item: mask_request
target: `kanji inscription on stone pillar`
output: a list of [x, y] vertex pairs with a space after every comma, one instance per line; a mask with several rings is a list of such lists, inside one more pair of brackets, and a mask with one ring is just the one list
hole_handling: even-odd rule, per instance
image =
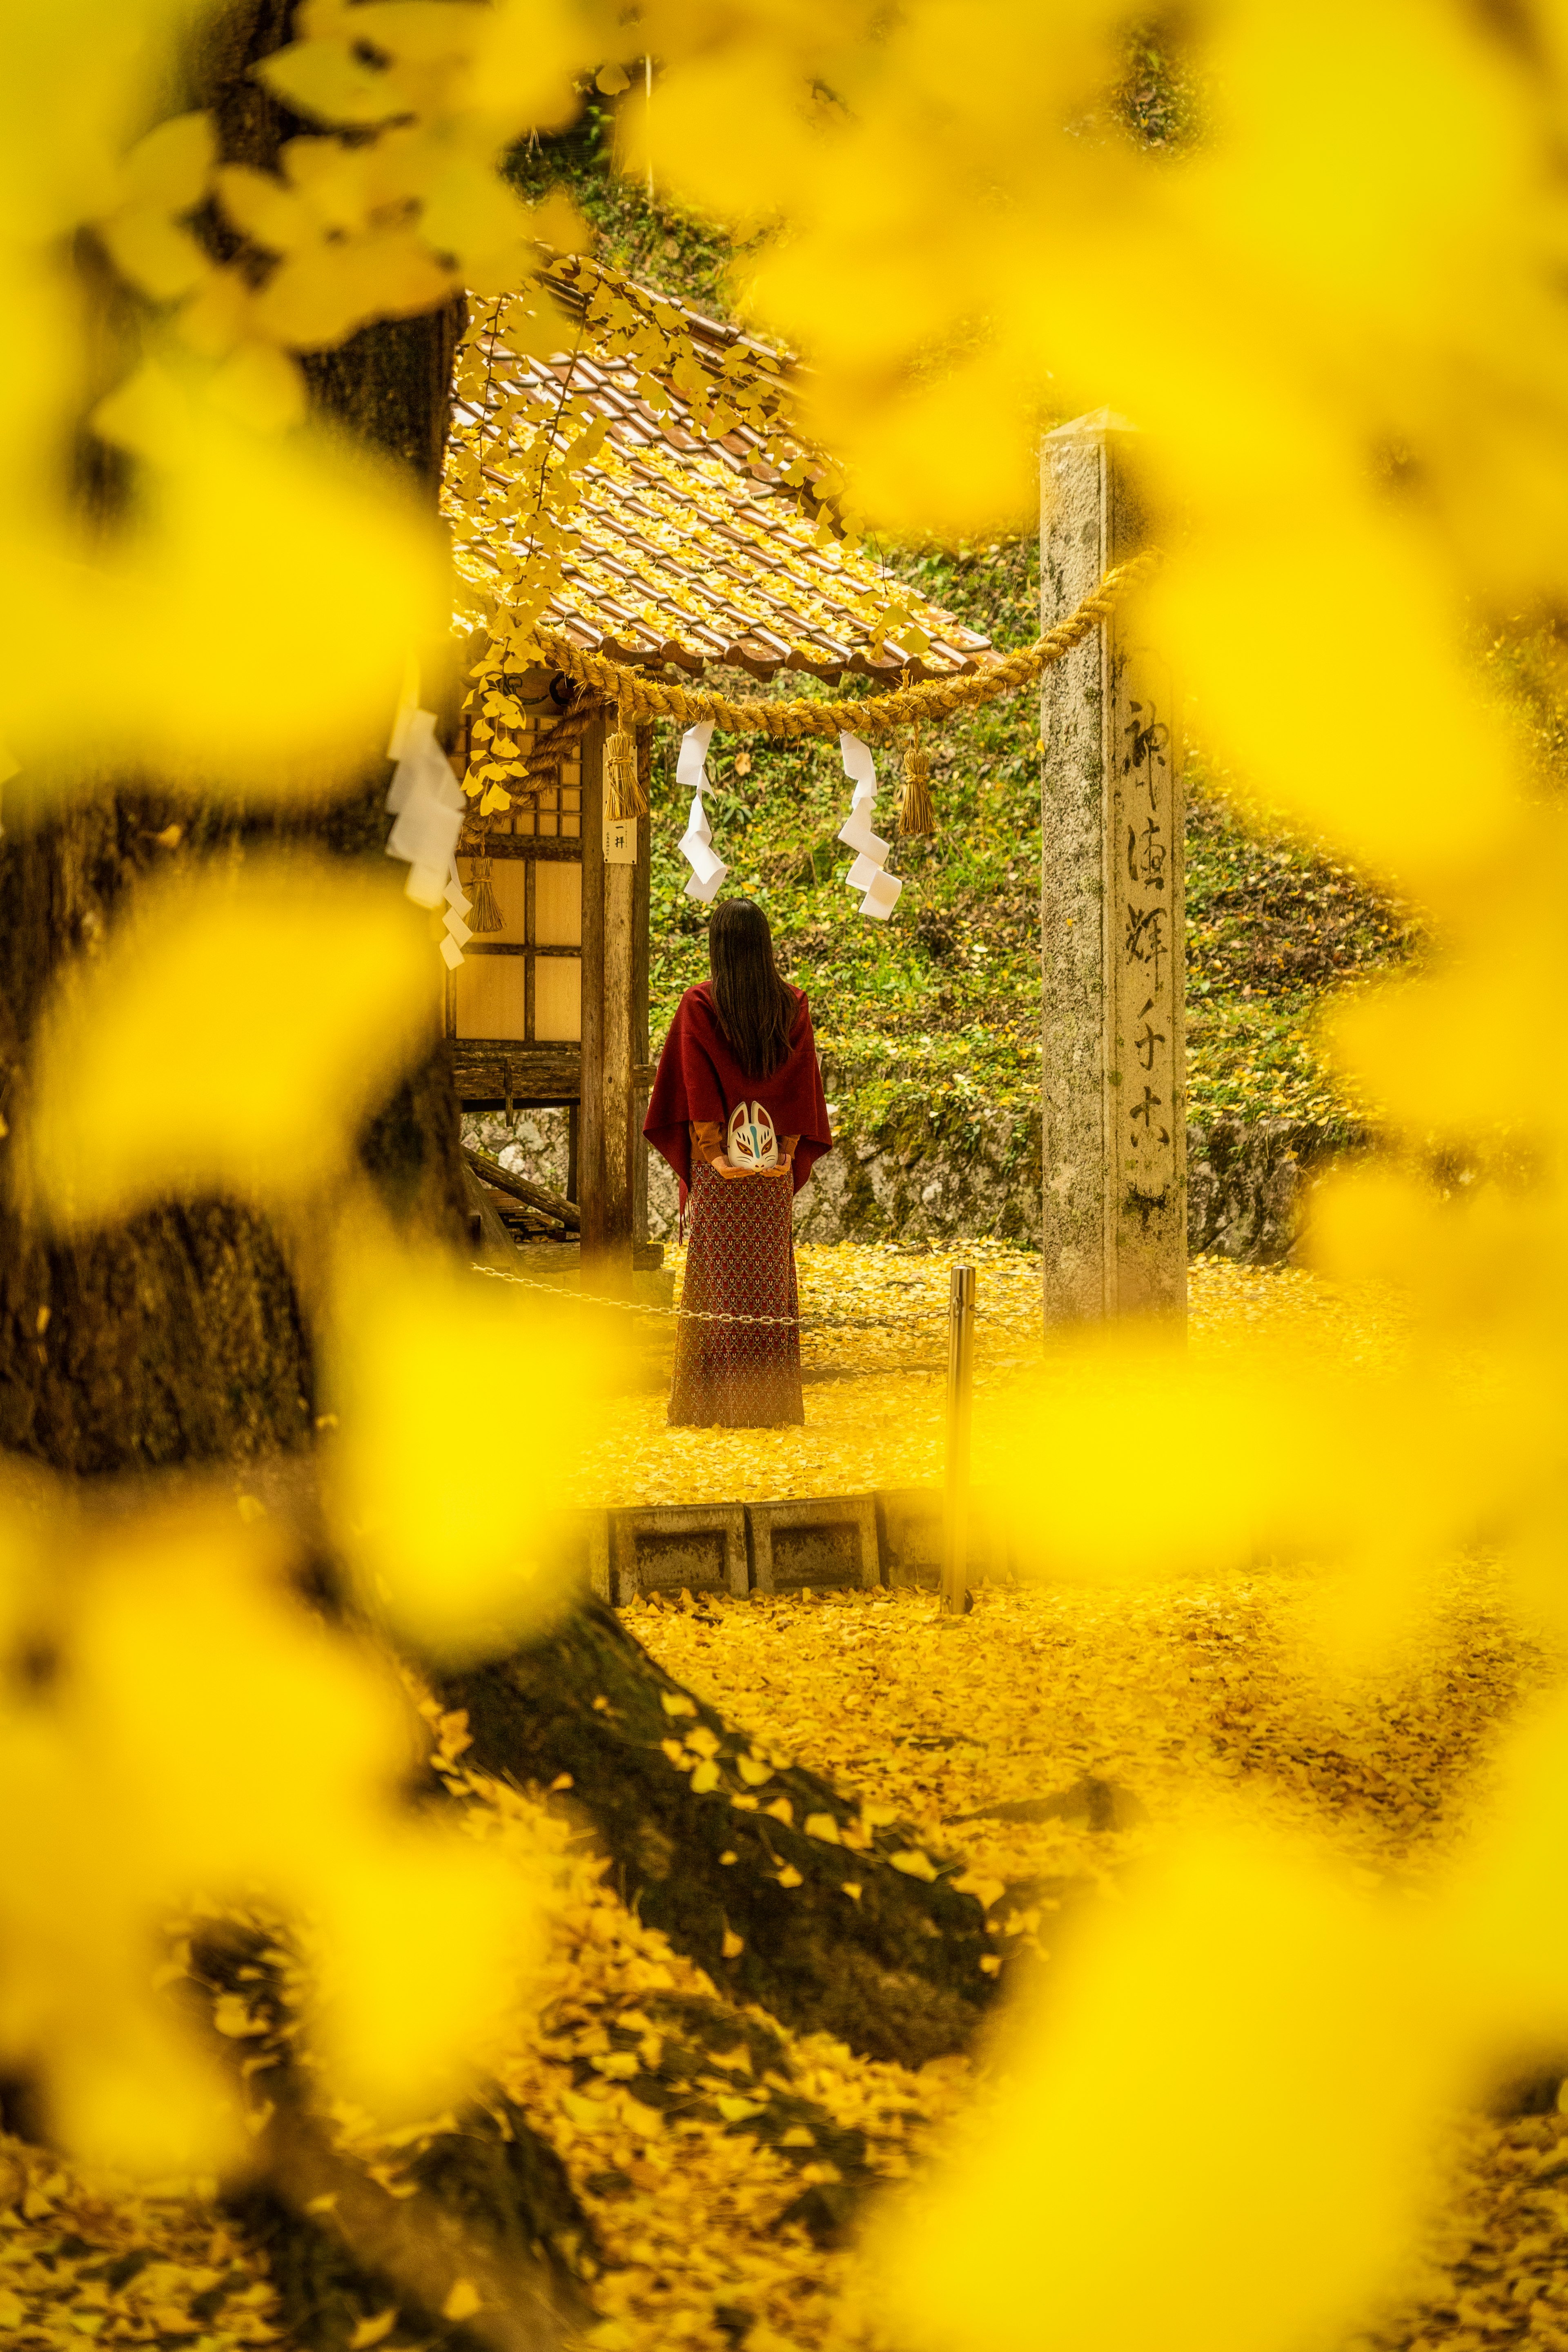
[[[1167, 665], [1147, 640], [1135, 596], [1073, 653], [1044, 672], [1042, 815], [1044, 1309], [1047, 1326], [1141, 1312], [1183, 1318], [1186, 1300], [1184, 819], [1178, 710]], [[1047, 436], [1042, 455], [1042, 627], [1065, 619], [1107, 570], [1146, 544], [1133, 464], [1137, 434], [1123, 421], [1100, 411]]]

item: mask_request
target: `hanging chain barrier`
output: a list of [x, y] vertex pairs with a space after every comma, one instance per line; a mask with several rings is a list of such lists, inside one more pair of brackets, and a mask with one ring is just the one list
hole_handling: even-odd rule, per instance
[[1109, 618], [1124, 597], [1151, 576], [1160, 561], [1158, 551], [1148, 551], [1110, 569], [1068, 617], [1028, 647], [998, 658], [961, 677], [930, 679], [879, 694], [827, 699], [748, 698], [736, 698], [655, 678], [631, 665], [579, 646], [560, 632], [536, 626], [531, 634], [545, 660], [619, 709], [624, 724], [668, 718], [684, 726], [711, 721], [725, 730], [761, 732], [784, 741], [812, 734], [830, 736], [845, 730], [869, 737], [982, 705], [1036, 681], [1045, 668], [1066, 656]]
[[569, 1292], [563, 1283], [520, 1276], [510, 1271], [470, 1262], [471, 1271], [502, 1282], [574, 1298], [578, 1304], [608, 1307], [633, 1314], [708, 1323], [799, 1328], [802, 1331], [816, 1330], [839, 1331], [892, 1329], [948, 1318], [951, 1310], [946, 1303], [892, 1318], [849, 1318], [733, 1315], [635, 1301], [603, 1295]]

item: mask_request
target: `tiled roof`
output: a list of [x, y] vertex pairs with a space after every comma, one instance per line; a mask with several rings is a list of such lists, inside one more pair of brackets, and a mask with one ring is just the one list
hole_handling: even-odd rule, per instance
[[[734, 664], [764, 679], [783, 669], [806, 670], [830, 681], [855, 671], [888, 681], [971, 673], [990, 656], [989, 642], [887, 576], [869, 554], [836, 536], [826, 514], [810, 512], [811, 452], [803, 450], [805, 488], [787, 486], [761, 436], [744, 424], [717, 439], [692, 430], [690, 404], [668, 378], [668, 408], [660, 415], [638, 394], [632, 362], [588, 341], [586, 330], [576, 349], [537, 357], [497, 340], [485, 399], [490, 416], [510, 401], [512, 446], [526, 449], [554, 416], [564, 386], [587, 396], [610, 426], [597, 455], [582, 467], [576, 546], [563, 563], [563, 586], [542, 618], [583, 646], [629, 662], [700, 671], [710, 664]], [[483, 413], [477, 401], [458, 399], [445, 500], [460, 573], [482, 597], [494, 597], [505, 560], [527, 550], [526, 520], [504, 520], [506, 471], [488, 461], [476, 486], [471, 461]], [[737, 343], [760, 370], [787, 378], [788, 357], [680, 305], [641, 293], [667, 330], [678, 322], [700, 364], [715, 378]], [[892, 599], [931, 642], [918, 657], [900, 649], [900, 627], [878, 642]], [[584, 296], [569, 266], [551, 281], [567, 311], [584, 312]]]

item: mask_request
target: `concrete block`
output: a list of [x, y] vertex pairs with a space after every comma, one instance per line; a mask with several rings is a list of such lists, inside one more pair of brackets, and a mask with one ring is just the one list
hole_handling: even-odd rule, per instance
[[891, 1587], [936, 1586], [940, 1580], [943, 1507], [942, 1491], [938, 1487], [879, 1491], [875, 1498], [881, 1563], [886, 1582]]
[[747, 1551], [744, 1506], [738, 1503], [618, 1510], [610, 1515], [610, 1580], [614, 1602], [623, 1607], [638, 1594], [656, 1590], [727, 1591], [739, 1598], [748, 1591]]
[[552, 1566], [568, 1580], [608, 1601], [611, 1593], [611, 1555], [609, 1513], [604, 1508], [554, 1511], [548, 1518], [548, 1554]]
[[[940, 1586], [944, 1500], [941, 1486], [879, 1491], [875, 1498], [883, 1575], [888, 1586], [936, 1589]], [[971, 1496], [968, 1549], [969, 1581], [1004, 1578], [1010, 1565], [1005, 1528], [988, 1494], [981, 1491]]]
[[764, 1593], [805, 1586], [856, 1586], [873, 1589], [881, 1582], [874, 1497], [862, 1496], [757, 1502], [745, 1506], [752, 1588]]

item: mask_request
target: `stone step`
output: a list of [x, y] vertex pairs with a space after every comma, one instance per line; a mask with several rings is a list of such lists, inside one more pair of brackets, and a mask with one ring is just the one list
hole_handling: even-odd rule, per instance
[[745, 1507], [752, 1590], [767, 1593], [797, 1588], [844, 1585], [875, 1588], [881, 1580], [874, 1496], [865, 1495], [758, 1502]]
[[[934, 1587], [940, 1579], [942, 1491], [934, 1487], [884, 1490], [857, 1495], [632, 1508], [574, 1514], [579, 1572], [599, 1595], [619, 1606], [653, 1591], [726, 1592], [731, 1595], [832, 1588]], [[1010, 1567], [1006, 1539], [984, 1494], [973, 1498], [970, 1537], [970, 1577], [1003, 1577]]]
[[749, 1591], [746, 1508], [738, 1503], [618, 1510], [607, 1515], [609, 1572], [607, 1597], [623, 1606], [637, 1595], [655, 1590], [726, 1591], [740, 1598]]

